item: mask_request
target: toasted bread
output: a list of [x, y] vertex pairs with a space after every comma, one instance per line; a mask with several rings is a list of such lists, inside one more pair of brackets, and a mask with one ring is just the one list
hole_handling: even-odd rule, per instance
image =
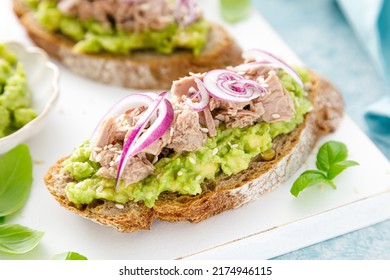
[[297, 127], [290, 133], [286, 135], [279, 136], [273, 140], [273, 147], [277, 153], [275, 159], [265, 162], [255, 158], [250, 164], [249, 168], [233, 176], [219, 175], [215, 180], [205, 181], [202, 186], [203, 192], [198, 195], [194, 196], [165, 192], [160, 195], [153, 208], [148, 208], [141, 202], [129, 202], [125, 204], [123, 209], [119, 209], [115, 206], [115, 202], [104, 200], [99, 200], [80, 209], [68, 200], [65, 194], [65, 185], [75, 179], [68, 175], [61, 173], [62, 163], [66, 158], [60, 160], [50, 168], [44, 178], [47, 188], [60, 204], [71, 211], [104, 225], [110, 225], [123, 232], [130, 232], [142, 229], [150, 229], [154, 220], [158, 219], [171, 222], [182, 221], [188, 221], [196, 223], [227, 210], [239, 207], [248, 202], [257, 198], [262, 195], [271, 191], [296, 172], [307, 158], [319, 138], [335, 130], [342, 118], [344, 105], [342, 98], [336, 89], [325, 79], [315, 74], [311, 73], [313, 85], [309, 93], [313, 106], [313, 110], [306, 114], [304, 122]]
[[191, 51], [185, 50], [178, 50], [170, 55], [166, 55], [147, 50], [143, 51], [135, 51], [130, 55], [115, 55], [107, 53], [101, 54], [93, 54], [77, 53], [72, 50], [75, 42], [57, 33], [51, 33], [42, 28], [35, 19], [33, 15], [26, 6], [19, 0], [14, 0], [13, 8], [21, 23], [26, 29], [28, 34], [35, 44], [43, 49], [51, 56], [60, 61], [72, 71], [88, 78], [105, 83], [129, 88], [148, 89], [166, 89], [170, 88], [172, 81], [184, 76], [190, 72], [199, 73], [218, 68], [225, 68], [226, 66], [239, 64], [242, 60], [241, 55], [242, 50], [239, 46], [222, 26], [212, 23], [209, 32], [208, 40], [202, 52], [199, 56], [194, 56]]

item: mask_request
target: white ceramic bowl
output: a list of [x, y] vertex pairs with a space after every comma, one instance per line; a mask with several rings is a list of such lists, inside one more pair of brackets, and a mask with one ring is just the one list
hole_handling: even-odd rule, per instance
[[46, 122], [58, 99], [59, 93], [59, 71], [56, 65], [50, 62], [46, 53], [40, 49], [33, 47], [26, 47], [16, 42], [5, 42], [6, 46], [17, 56], [18, 61], [21, 61], [24, 67], [27, 79], [28, 87], [31, 92], [31, 96], [32, 100], [31, 107], [35, 109], [38, 114], [38, 116], [30, 122], [15, 132], [0, 139], [0, 155], [11, 149], [18, 144], [23, 142], [40, 131]]

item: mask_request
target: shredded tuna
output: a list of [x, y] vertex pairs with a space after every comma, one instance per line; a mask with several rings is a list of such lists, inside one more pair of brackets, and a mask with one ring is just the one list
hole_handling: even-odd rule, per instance
[[114, 137], [115, 131], [115, 123], [116, 117], [117, 116], [113, 115], [104, 120], [102, 126], [100, 127], [100, 131], [97, 137], [94, 141], [95, 141], [94, 145], [98, 147], [103, 147], [109, 144]]
[[172, 96], [176, 99], [177, 102], [184, 101], [185, 99], [198, 91], [198, 89], [197, 85], [195, 81], [195, 77], [200, 78], [198, 79], [203, 80], [204, 74], [192, 74], [189, 76], [187, 76], [173, 82], [172, 86], [171, 91]]
[[171, 143], [167, 147], [172, 149], [176, 152], [180, 153], [184, 151], [196, 151], [205, 143], [206, 139], [206, 132], [202, 130], [199, 120], [199, 114], [184, 104], [179, 102], [175, 107], [175, 117], [173, 123], [171, 127], [172, 135]]
[[288, 92], [285, 90], [275, 72], [274, 71], [270, 71], [265, 83], [268, 84], [268, 93], [263, 101], [262, 101], [265, 111], [262, 117], [263, 121], [270, 123], [278, 121], [287, 121], [294, 117], [295, 113], [294, 105], [290, 96]]
[[[146, 157], [145, 153], [142, 152], [131, 158], [127, 161], [122, 178], [127, 185], [137, 182], [147, 177], [153, 173], [154, 169], [153, 165]], [[122, 147], [118, 145], [111, 148], [106, 148], [99, 153], [100, 156], [95, 157], [95, 161], [99, 162], [101, 166], [96, 175], [106, 178], [111, 179], [116, 178], [119, 163], [121, 155], [121, 151]], [[113, 149], [118, 148], [115, 150]]]
[[150, 154], [156, 156], [156, 160], [157, 158], [157, 156], [161, 153], [163, 148], [165, 147], [170, 143], [171, 143], [172, 138], [170, 130], [169, 130], [159, 139], [143, 150], [144, 153]]
[[200, 122], [202, 124], [207, 128], [209, 136], [212, 137], [216, 136], [216, 125], [214, 121], [213, 117], [209, 108], [206, 108], [205, 110], [201, 112], [200, 117], [201, 117]]
[[[171, 24], [180, 21], [187, 16], [188, 11], [184, 9], [175, 9], [175, 2], [168, 0], [83, 0], [63, 0], [58, 3], [58, 8], [64, 13], [71, 16], [77, 17], [83, 20], [88, 20], [93, 19], [99, 21], [106, 29], [113, 28], [130, 32], [137, 32], [145, 30], [159, 30], [164, 29]], [[191, 14], [194, 20], [200, 19], [203, 15], [197, 8], [195, 12]]]

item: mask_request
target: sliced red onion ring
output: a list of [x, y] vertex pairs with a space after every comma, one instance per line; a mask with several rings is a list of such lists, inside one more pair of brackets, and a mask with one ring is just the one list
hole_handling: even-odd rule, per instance
[[[116, 191], [118, 191], [120, 179], [122, 175], [128, 159], [137, 154], [161, 137], [169, 128], [174, 116], [173, 108], [170, 102], [166, 98], [169, 92], [164, 92], [159, 95], [142, 115], [131, 132], [124, 144], [122, 153], [118, 168], [116, 183]], [[152, 117], [157, 112], [158, 115], [155, 121], [141, 134], [141, 133]]]
[[127, 96], [122, 99], [113, 105], [105, 114], [101, 119], [98, 124], [95, 128], [90, 138], [90, 142], [93, 147], [97, 136], [100, 131], [99, 130], [103, 122], [108, 116], [113, 115], [120, 115], [124, 113], [130, 109], [135, 108], [142, 106], [148, 107], [158, 96], [156, 93], [148, 92], [143, 93], [135, 93]]
[[[198, 90], [191, 98], [187, 98], [185, 102], [186, 104], [196, 111], [202, 111], [208, 106], [210, 97], [203, 83], [199, 78], [195, 77], [194, 80], [197, 85], [198, 89]], [[200, 99], [199, 102], [194, 102], [190, 99], [193, 99], [196, 98]]]
[[135, 108], [142, 106], [148, 107], [158, 95], [156, 93], [148, 92], [143, 93], [135, 93], [127, 96], [116, 103], [107, 111], [101, 119], [98, 124], [95, 128], [90, 138], [90, 142], [92, 146], [93, 146], [98, 135], [99, 131], [103, 122], [108, 116], [113, 115], [120, 115], [124, 113], [130, 109]]
[[264, 61], [269, 62], [276, 67], [280, 68], [287, 72], [299, 85], [303, 87], [303, 83], [300, 77], [296, 71], [289, 65], [285, 62], [274, 55], [266, 51], [258, 49], [249, 49], [251, 50], [244, 51], [242, 55], [244, 59], [254, 59], [258, 62], [260, 62]]
[[260, 96], [264, 96], [267, 91], [266, 89], [256, 82], [252, 80], [246, 79], [242, 76], [234, 72], [222, 69], [213, 70], [206, 73], [203, 83], [210, 95], [217, 99], [229, 102], [246, 102], [251, 100]]

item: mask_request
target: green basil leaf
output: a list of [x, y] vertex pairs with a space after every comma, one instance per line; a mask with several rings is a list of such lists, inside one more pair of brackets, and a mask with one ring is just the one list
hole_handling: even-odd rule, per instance
[[54, 256], [53, 257], [52, 259], [55, 260], [88, 260], [87, 257], [84, 256], [78, 253], [74, 252], [63, 252], [65, 253], [61, 253]]
[[302, 191], [308, 187], [311, 186], [315, 185], [319, 183], [324, 183], [336, 188], [332, 181], [328, 180], [325, 174], [319, 171], [315, 170], [308, 170], [304, 172], [296, 179], [290, 191], [292, 195], [293, 195], [297, 197], [301, 191]]
[[15, 212], [23, 207], [29, 195], [32, 183], [32, 162], [28, 147], [26, 144], [20, 144], [11, 150], [0, 158], [0, 216], [6, 216]]
[[318, 169], [327, 172], [333, 164], [343, 161], [347, 158], [348, 152], [346, 145], [344, 143], [336, 141], [328, 141], [320, 147], [320, 148], [317, 155], [317, 160], [316, 164]]
[[327, 178], [331, 180], [334, 178], [347, 168], [353, 166], [359, 165], [360, 164], [355, 161], [350, 160], [346, 160], [344, 161], [338, 162], [332, 165], [331, 166], [327, 173]]
[[15, 224], [9, 225], [0, 225], [0, 252], [7, 254], [23, 254], [28, 252], [35, 248], [38, 244], [42, 237], [43, 237], [44, 233], [40, 231], [30, 229], [26, 227]]

